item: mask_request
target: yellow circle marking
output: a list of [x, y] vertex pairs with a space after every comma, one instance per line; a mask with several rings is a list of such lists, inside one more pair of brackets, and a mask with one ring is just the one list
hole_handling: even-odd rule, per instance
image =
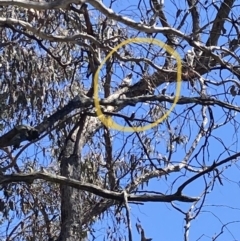
[[[121, 131], [128, 132], [138, 132], [147, 130], [154, 127], [160, 123], [167, 118], [174, 108], [178, 101], [180, 96], [181, 86], [181, 71], [182, 67], [181, 62], [181, 58], [179, 54], [173, 49], [172, 48], [161, 41], [156, 39], [142, 38], [135, 38], [131, 39], [128, 39], [124, 41], [115, 47], [106, 57], [98, 68], [94, 77], [94, 102], [96, 110], [97, 115], [98, 117], [104, 125], [110, 128]], [[102, 113], [99, 101], [98, 94], [98, 79], [99, 73], [101, 69], [107, 60], [111, 57], [114, 52], [117, 52], [118, 49], [125, 45], [131, 43], [148, 43], [157, 45], [161, 47], [162, 48], [166, 49], [167, 52], [176, 59], [177, 63], [177, 82], [176, 95], [173, 103], [171, 107], [163, 116], [153, 123], [147, 125], [142, 127], [127, 127], [120, 125], [115, 122], [114, 122], [112, 118], [108, 116], [106, 116]]]

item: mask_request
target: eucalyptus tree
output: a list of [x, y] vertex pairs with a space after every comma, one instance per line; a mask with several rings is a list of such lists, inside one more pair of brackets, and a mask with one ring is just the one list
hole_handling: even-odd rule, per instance
[[[238, 149], [239, 107], [236, 102], [240, 93], [239, 76], [239, 3], [233, 0], [209, 1], [181, 1], [137, 0], [132, 2], [117, 0], [102, 1], [98, 0], [33, 1], [23, 0], [0, 0], [0, 125], [1, 131], [0, 144], [1, 196], [0, 203], [2, 240], [56, 240], [60, 241], [83, 240], [150, 240], [155, 238], [141, 222], [135, 207], [147, 206], [150, 212], [152, 203], [159, 203], [158, 208], [166, 209], [166, 203], [175, 214], [180, 213], [184, 224], [182, 235], [186, 241], [191, 237], [202, 238], [206, 235], [214, 240], [224, 237], [226, 229], [237, 241], [237, 232], [232, 228], [240, 220], [222, 221], [220, 228], [209, 230], [194, 228], [194, 219], [204, 220], [204, 210], [217, 217], [219, 213], [212, 206], [222, 206], [221, 202], [213, 203], [209, 211], [206, 200], [211, 197], [210, 191], [220, 184], [225, 191], [227, 181], [238, 182], [234, 177], [237, 172], [239, 154]], [[163, 239], [170, 239], [171, 233], [163, 233]], [[161, 211], [155, 211], [155, 216], [161, 216]], [[237, 212], [237, 207], [231, 207]]]

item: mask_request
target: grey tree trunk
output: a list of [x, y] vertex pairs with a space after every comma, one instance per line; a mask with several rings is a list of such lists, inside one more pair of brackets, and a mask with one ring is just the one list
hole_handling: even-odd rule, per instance
[[[82, 207], [81, 196], [82, 192], [74, 188], [62, 184], [60, 188], [61, 192], [61, 231], [59, 241], [65, 241], [86, 240], [83, 236], [81, 215], [82, 217]], [[75, 144], [72, 140], [68, 140], [66, 146], [65, 150], [63, 152], [60, 160], [61, 164], [61, 175], [67, 177], [79, 180], [81, 179], [80, 164], [80, 156], [74, 153], [74, 148]]]
[[[87, 233], [85, 228], [91, 224], [93, 217], [101, 213], [113, 204], [113, 201], [106, 201], [105, 199], [101, 199], [98, 203], [88, 203], [84, 194], [85, 193], [76, 189], [65, 185], [61, 185], [60, 189], [61, 195], [61, 231], [59, 236], [58, 241], [72, 241], [79, 240], [83, 241], [87, 240]], [[85, 178], [82, 178], [81, 161], [81, 152], [82, 148], [93, 135], [97, 129], [102, 125], [99, 120], [93, 117], [85, 118], [85, 116], [83, 115], [80, 122], [81, 124], [78, 123], [79, 128], [73, 128], [73, 133], [70, 133], [66, 140], [66, 143], [59, 158], [60, 164], [61, 162], [60, 169], [62, 176], [85, 182]]]

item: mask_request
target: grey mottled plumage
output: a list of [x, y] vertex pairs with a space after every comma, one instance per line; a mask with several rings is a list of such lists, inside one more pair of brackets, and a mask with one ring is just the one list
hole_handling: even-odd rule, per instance
[[195, 52], [192, 50], [188, 50], [186, 56], [186, 60], [189, 66], [193, 67], [195, 56]]
[[125, 87], [130, 86], [132, 82], [132, 78], [133, 74], [131, 73], [129, 73], [123, 80], [120, 86], [121, 87]]

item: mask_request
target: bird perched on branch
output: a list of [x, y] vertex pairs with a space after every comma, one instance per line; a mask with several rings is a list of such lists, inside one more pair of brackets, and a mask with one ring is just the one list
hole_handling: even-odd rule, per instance
[[186, 56], [185, 57], [187, 62], [190, 67], [193, 67], [194, 61], [196, 55], [193, 49], [192, 50], [188, 50]]
[[132, 82], [132, 78], [133, 74], [131, 73], [129, 73], [123, 80], [121, 84], [120, 83], [120, 87], [125, 87], [130, 86]]
[[25, 125], [20, 125], [16, 126], [11, 130], [2, 136], [0, 138], [0, 147], [14, 146], [14, 150], [15, 149], [19, 147], [21, 142], [28, 140], [28, 141], [32, 141], [38, 138], [39, 137], [39, 133], [37, 129], [33, 127]]

